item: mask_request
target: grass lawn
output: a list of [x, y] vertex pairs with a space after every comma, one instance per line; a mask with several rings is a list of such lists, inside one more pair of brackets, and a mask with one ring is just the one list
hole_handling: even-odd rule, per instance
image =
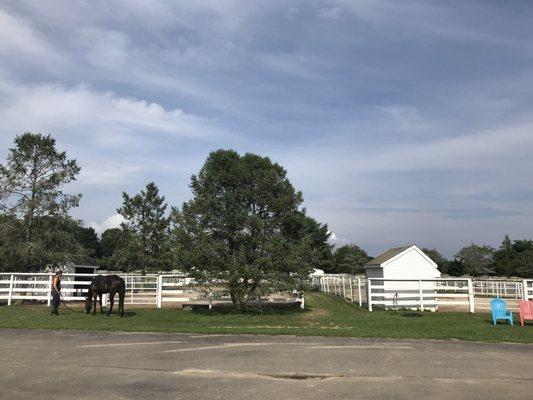
[[338, 298], [319, 293], [309, 293], [306, 297], [307, 310], [236, 314], [212, 311], [187, 311], [172, 309], [129, 309], [126, 304], [126, 317], [120, 318], [115, 314], [109, 317], [98, 314], [94, 316], [79, 312], [70, 312], [63, 306], [59, 309], [62, 314], [57, 317], [49, 315], [49, 308], [42, 306], [0, 306], [0, 328], [22, 328], [135, 331], [152, 332], [217, 333], [285, 335], [338, 336], [354, 337], [452, 339], [484, 341], [533, 343], [533, 323], [522, 327], [518, 324], [514, 326], [503, 325], [493, 326], [488, 314], [475, 314], [448, 312], [435, 313], [424, 312], [422, 317], [406, 317], [404, 311], [384, 311], [376, 310], [371, 312]]

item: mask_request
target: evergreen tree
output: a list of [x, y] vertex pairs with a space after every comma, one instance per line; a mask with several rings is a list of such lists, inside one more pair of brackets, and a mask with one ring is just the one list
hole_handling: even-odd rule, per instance
[[142, 192], [132, 197], [123, 192], [123, 206], [117, 210], [126, 220], [122, 224], [123, 235], [120, 246], [114, 253], [110, 261], [117, 267], [127, 270], [140, 269], [147, 272], [156, 272], [170, 269], [170, 263], [168, 251], [168, 234], [169, 220], [165, 215], [167, 206], [164, 196], [160, 196], [158, 187], [152, 182], [148, 184]]
[[74, 159], [68, 159], [66, 153], [57, 150], [55, 140], [49, 135], [34, 134], [28, 132], [15, 138], [15, 147], [10, 149], [6, 165], [0, 165], [0, 202], [3, 215], [0, 230], [4, 236], [0, 242], [0, 262], [7, 268], [22, 271], [33, 271], [48, 267], [55, 267], [83, 256], [85, 250], [75, 240], [74, 235], [79, 223], [71, 219], [68, 213], [71, 208], [78, 205], [81, 195], [70, 195], [61, 191], [64, 185], [74, 180], [80, 169]]
[[199, 173], [191, 178], [191, 187], [193, 199], [183, 204], [182, 209], [172, 209], [172, 227], [173, 253], [180, 267], [191, 274], [199, 281], [206, 284], [215, 281], [224, 283], [236, 309], [243, 310], [247, 302], [271, 290], [291, 290], [296, 287], [302, 287], [313, 268], [320, 267], [331, 255], [331, 247], [326, 243], [329, 237], [327, 226], [318, 223], [306, 215], [306, 210], [300, 208], [303, 199], [301, 193], [296, 191], [287, 178], [286, 172], [279, 164], [273, 163], [269, 158], [251, 154], [240, 155], [234, 151], [219, 150], [211, 153]]

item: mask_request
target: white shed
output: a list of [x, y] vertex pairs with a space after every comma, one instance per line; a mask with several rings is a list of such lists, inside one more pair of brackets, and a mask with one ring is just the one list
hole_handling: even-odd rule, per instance
[[[382, 300], [386, 301], [385, 306], [407, 306], [416, 303], [420, 297], [419, 292], [421, 287], [424, 293], [424, 297], [428, 294], [434, 293], [435, 286], [434, 282], [418, 282], [418, 280], [433, 279], [440, 278], [441, 274], [436, 263], [415, 245], [393, 248], [386, 251], [368, 262], [365, 266], [365, 273], [367, 278], [385, 279], [382, 281], [377, 281], [376, 286], [383, 286], [383, 290], [373, 290], [373, 293], [384, 293]], [[434, 297], [430, 302], [426, 302], [427, 308], [434, 309], [436, 306], [436, 300]], [[403, 281], [392, 281], [395, 279], [408, 279], [413, 281], [401, 282]]]

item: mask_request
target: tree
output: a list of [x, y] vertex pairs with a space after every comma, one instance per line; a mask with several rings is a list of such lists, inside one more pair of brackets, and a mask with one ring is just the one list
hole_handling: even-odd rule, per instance
[[355, 275], [356, 274], [362, 274], [365, 272], [363, 266], [371, 259], [365, 251], [355, 244], [346, 244], [336, 249], [334, 255], [334, 273], [343, 273]]
[[427, 248], [423, 248], [422, 251], [437, 264], [438, 268], [441, 273], [448, 274], [449, 260], [442, 256], [438, 250], [434, 248], [432, 249]]
[[123, 234], [120, 247], [114, 253], [111, 260], [119, 267], [127, 270], [138, 269], [145, 271], [156, 272], [169, 269], [170, 267], [167, 242], [169, 221], [165, 214], [167, 206], [164, 196], [160, 196], [158, 187], [153, 182], [146, 185], [146, 189], [133, 197], [123, 192], [123, 206], [117, 210], [125, 219], [122, 225]]
[[512, 241], [507, 234], [504, 238], [500, 247], [494, 254], [494, 258], [493, 265], [497, 275], [510, 277], [511, 276], [527, 278], [533, 277], [533, 240], [518, 240]]
[[10, 149], [6, 165], [0, 165], [0, 201], [3, 215], [1, 231], [8, 235], [1, 241], [3, 262], [11, 269], [22, 271], [33, 271], [46, 267], [54, 267], [84, 256], [84, 251], [74, 238], [74, 232], [79, 224], [70, 217], [68, 213], [71, 208], [78, 205], [81, 195], [68, 195], [61, 190], [64, 185], [74, 180], [80, 169], [74, 159], [68, 159], [65, 152], [60, 152], [56, 149], [55, 140], [49, 135], [34, 134], [28, 132], [15, 138], [15, 147]]
[[494, 250], [492, 247], [484, 245], [480, 246], [473, 243], [471, 245], [463, 248], [455, 255], [455, 259], [461, 262], [464, 267], [464, 273], [475, 276], [486, 275], [491, 275], [495, 273], [492, 266]]
[[10, 149], [6, 165], [0, 165], [0, 180], [1, 186], [0, 195], [8, 212], [15, 215], [23, 221], [26, 242], [32, 242], [36, 218], [51, 216], [68, 216], [68, 211], [79, 204], [81, 195], [69, 195], [62, 192], [62, 186], [74, 180], [80, 169], [74, 159], [67, 159], [66, 152], [58, 152], [55, 146], [55, 139], [48, 135], [35, 134], [28, 132], [15, 138], [15, 148]]
[[101, 258], [101, 245], [97, 235], [93, 227], [89, 227], [77, 226], [74, 232], [76, 242], [80, 244], [86, 251], [88, 256], [92, 258], [97, 259]]
[[193, 195], [191, 200], [184, 203], [181, 209], [174, 208], [171, 212], [173, 253], [179, 267], [193, 275], [200, 283], [209, 284], [215, 281], [225, 286], [236, 310], [244, 310], [248, 301], [272, 290], [290, 290], [301, 287], [314, 267], [319, 267], [331, 253], [331, 247], [326, 243], [329, 236], [327, 226], [318, 223], [306, 215], [306, 210], [300, 208], [303, 201], [301, 192], [297, 192], [288, 180], [286, 171], [268, 158], [248, 153], [242, 156], [232, 150], [219, 150], [211, 153], [198, 174], [192, 176], [190, 185]]
[[116, 250], [120, 247], [123, 239], [123, 231], [119, 228], [112, 228], [104, 231], [101, 236], [100, 240], [101, 250], [101, 255], [103, 259], [111, 257]]

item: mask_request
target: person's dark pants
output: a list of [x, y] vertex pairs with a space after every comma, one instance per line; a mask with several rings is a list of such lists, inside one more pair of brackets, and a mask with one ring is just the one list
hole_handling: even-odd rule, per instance
[[58, 309], [60, 301], [60, 295], [58, 291], [52, 290], [52, 299], [51, 304], [53, 309], [52, 310], [52, 314], [58, 314]]

